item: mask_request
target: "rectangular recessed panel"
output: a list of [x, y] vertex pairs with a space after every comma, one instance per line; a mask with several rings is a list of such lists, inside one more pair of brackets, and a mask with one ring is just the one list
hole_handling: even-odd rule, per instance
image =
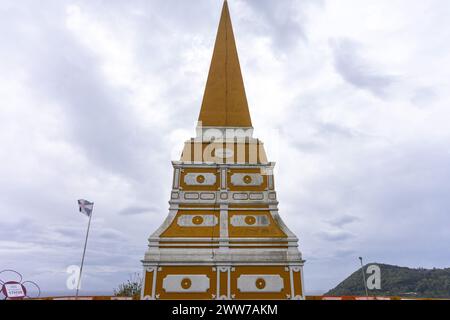
[[216, 226], [218, 223], [218, 219], [216, 216], [212, 215], [180, 215], [177, 221], [177, 224], [182, 227], [209, 227]]
[[255, 174], [251, 173], [250, 174], [242, 173], [234, 173], [231, 177], [231, 181], [232, 185], [237, 186], [258, 186], [262, 185], [263, 181], [263, 177], [259, 174]]
[[216, 182], [216, 178], [215, 174], [211, 173], [189, 173], [184, 176], [184, 181], [186, 185], [197, 186], [211, 186], [215, 184]]
[[187, 200], [197, 200], [199, 199], [199, 195], [198, 193], [190, 192], [184, 194], [184, 198]]
[[200, 199], [205, 200], [214, 200], [215, 198], [215, 193], [201, 193], [200, 195]]
[[234, 194], [233, 195], [233, 199], [236, 200], [248, 200], [248, 194], [246, 193], [236, 193]]
[[230, 222], [232, 226], [237, 227], [261, 227], [268, 226], [270, 223], [268, 216], [264, 215], [233, 215]]
[[264, 194], [262, 193], [250, 193], [250, 200], [263, 200], [264, 198]]
[[241, 275], [237, 280], [237, 286], [240, 292], [247, 293], [278, 293], [282, 291], [284, 287], [283, 278], [279, 275]]
[[163, 289], [168, 293], [206, 293], [210, 286], [210, 280], [208, 276], [204, 275], [167, 275], [163, 280]]

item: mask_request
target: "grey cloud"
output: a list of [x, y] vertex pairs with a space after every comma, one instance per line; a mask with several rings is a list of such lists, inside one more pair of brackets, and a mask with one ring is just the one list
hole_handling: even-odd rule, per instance
[[346, 225], [357, 221], [360, 220], [359, 218], [354, 216], [348, 215], [343, 215], [336, 218], [329, 220], [328, 223], [334, 226], [341, 228]]
[[256, 1], [250, 0], [245, 2], [261, 17], [261, 23], [257, 25], [253, 25], [253, 31], [270, 37], [273, 43], [273, 47], [276, 51], [281, 52], [286, 49], [294, 47], [300, 42], [304, 42], [308, 40], [306, 28], [307, 22], [307, 17], [304, 12], [308, 6], [314, 5], [317, 6], [323, 6], [324, 2], [320, 0], [309, 0], [300, 2], [292, 0], [279, 1], [265, 0], [260, 0]]
[[432, 101], [437, 97], [437, 94], [435, 89], [430, 87], [420, 87], [413, 90], [412, 96], [411, 100], [414, 105], [425, 108], [429, 106]]
[[385, 97], [388, 93], [389, 88], [397, 81], [396, 77], [375, 69], [370, 62], [366, 60], [361, 52], [360, 44], [354, 41], [347, 39], [334, 39], [331, 43], [334, 59], [334, 65], [337, 71], [342, 77], [346, 81], [356, 87], [367, 90], [377, 96], [381, 97]]
[[319, 96], [313, 97], [308, 94], [300, 93], [294, 100], [288, 111], [292, 118], [297, 120], [296, 126], [285, 126], [281, 128], [280, 133], [289, 137], [290, 145], [302, 152], [319, 154], [326, 151], [329, 147], [331, 143], [359, 143], [377, 138], [365, 132], [352, 128], [345, 124], [339, 122], [339, 117], [332, 119], [323, 120], [323, 113], [331, 109], [329, 105]]
[[318, 130], [316, 134], [318, 136], [339, 136], [345, 138], [352, 138], [356, 136], [356, 133], [352, 130], [343, 126], [333, 123], [324, 123], [322, 122], [317, 124], [317, 128]]
[[354, 235], [348, 232], [342, 231], [336, 231], [334, 232], [323, 232], [319, 234], [319, 237], [327, 241], [344, 241], [350, 239], [354, 237]]
[[[21, 28], [12, 29], [17, 33], [10, 36], [18, 41], [17, 46], [21, 47], [17, 64], [22, 63], [27, 67], [29, 90], [37, 96], [45, 98], [50, 97], [50, 102], [59, 104], [61, 109], [65, 116], [61, 121], [67, 123], [71, 142], [79, 146], [79, 150], [85, 154], [89, 159], [114, 172], [132, 176], [138, 180], [147, 165], [141, 161], [147, 157], [148, 152], [159, 153], [164, 152], [156, 141], [161, 138], [161, 134], [154, 130], [141, 131], [137, 125], [129, 125], [130, 116], [129, 107], [125, 99], [126, 95], [111, 87], [101, 73], [99, 61], [96, 57], [77, 41], [65, 26], [65, 3], [55, 4], [52, 8], [37, 6], [32, 6], [24, 11], [22, 6], [17, 6], [17, 11], [12, 13], [16, 15], [17, 20], [11, 23], [18, 26], [25, 21], [30, 21], [35, 29], [32, 34], [22, 33]], [[49, 10], [58, 15], [58, 19], [48, 21]], [[34, 59], [29, 61], [25, 58], [32, 51]], [[30, 108], [39, 109], [38, 104]]]
[[[354, 159], [355, 163], [350, 167], [357, 168], [356, 173], [343, 169], [349, 166], [342, 160], [334, 159], [335, 170], [328, 172], [318, 181], [303, 186], [309, 191], [305, 199], [296, 199], [302, 206], [296, 210], [322, 217], [326, 217], [342, 211], [357, 211], [364, 215], [355, 220], [353, 215], [343, 216], [342, 219], [331, 218], [323, 219], [339, 229], [318, 234], [314, 236], [329, 241], [341, 241], [351, 239], [358, 239], [353, 244], [353, 249], [371, 253], [374, 257], [382, 257], [389, 262], [413, 266], [421, 261], [418, 253], [428, 255], [438, 248], [444, 252], [449, 252], [444, 246], [449, 236], [446, 227], [450, 222], [448, 212], [450, 201], [448, 197], [448, 182], [450, 178], [450, 171], [448, 166], [449, 154], [438, 148], [431, 146], [412, 146], [401, 152], [385, 150], [383, 160], [374, 161], [372, 154], [363, 154]], [[439, 257], [433, 256], [434, 264], [444, 266], [448, 263], [443, 256]], [[333, 195], [333, 201], [328, 203], [323, 200]], [[414, 255], [408, 253], [414, 241]], [[365, 242], [364, 247], [358, 242]]]
[[340, 258], [352, 256], [356, 256], [356, 252], [354, 250], [348, 249], [337, 249], [335, 253], [335, 257]]
[[[58, 100], [63, 103], [71, 131], [72, 141], [80, 145], [81, 149], [89, 159], [97, 162], [102, 166], [112, 171], [139, 177], [142, 165], [139, 161], [139, 151], [147, 150], [160, 151], [154, 143], [158, 136], [155, 132], [139, 132], [131, 126], [126, 124], [127, 114], [126, 105], [121, 105], [121, 101], [114, 99], [114, 90], [106, 85], [99, 76], [96, 63], [90, 58], [86, 57], [85, 52], [74, 44], [66, 44], [67, 52], [59, 52], [54, 56], [48, 57], [48, 64], [45, 63], [45, 58], [41, 59], [40, 69], [36, 78], [41, 78], [44, 72], [48, 74], [46, 83], [41, 81], [41, 85], [46, 86], [45, 90], [55, 93], [59, 96]], [[78, 56], [78, 61], [75, 65], [63, 58], [66, 54]], [[147, 143], [143, 140], [144, 136], [148, 136]], [[69, 71], [70, 75], [65, 73]]]
[[123, 209], [118, 212], [119, 215], [129, 216], [138, 215], [144, 214], [156, 211], [158, 211], [158, 208], [154, 206], [144, 207], [131, 206]]
[[293, 132], [292, 133], [292, 146], [303, 152], [310, 153], [320, 153], [327, 149], [330, 143], [335, 142], [344, 142], [351, 143], [356, 140], [359, 141], [369, 140], [373, 138], [369, 135], [338, 124], [329, 122], [327, 123], [316, 119], [316, 115], [311, 115], [303, 121], [307, 121], [309, 126], [311, 126], [311, 131], [309, 135], [305, 136], [300, 136]]
[[98, 237], [98, 239], [103, 239], [101, 240], [109, 242], [112, 240], [114, 240], [119, 241], [124, 239], [125, 238], [123, 234], [119, 231], [114, 229], [107, 229], [101, 228], [103, 229], [99, 230]]

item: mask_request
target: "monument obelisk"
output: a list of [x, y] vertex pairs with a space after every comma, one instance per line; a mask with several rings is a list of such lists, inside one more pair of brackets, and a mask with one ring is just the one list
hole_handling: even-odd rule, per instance
[[144, 272], [142, 299], [304, 299], [303, 278], [303, 260], [298, 247], [298, 239], [283, 222], [279, 214], [273, 172], [274, 163], [268, 162], [262, 141], [253, 138], [253, 129], [227, 1], [225, 1], [223, 7], [211, 64], [198, 122], [196, 137], [186, 142], [180, 160], [172, 162], [174, 170], [169, 215], [160, 228], [150, 236], [148, 249], [143, 260]]

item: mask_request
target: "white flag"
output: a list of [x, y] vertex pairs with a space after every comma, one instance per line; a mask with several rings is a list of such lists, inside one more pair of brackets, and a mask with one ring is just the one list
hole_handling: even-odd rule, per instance
[[79, 200], [78, 199], [79, 211], [89, 217], [91, 216], [93, 209], [93, 207], [94, 203], [92, 203], [86, 200], [81, 200], [83, 199]]

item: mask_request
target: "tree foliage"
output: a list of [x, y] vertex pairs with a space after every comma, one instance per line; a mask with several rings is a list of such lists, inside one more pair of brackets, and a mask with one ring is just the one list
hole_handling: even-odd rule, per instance
[[[369, 295], [374, 296], [395, 296], [425, 298], [450, 298], [450, 268], [442, 269], [426, 269], [422, 268], [414, 269], [384, 264], [373, 263], [365, 266], [364, 269], [366, 271], [368, 266], [376, 264], [381, 268], [381, 290], [369, 290]], [[326, 295], [335, 296], [365, 296], [365, 290], [361, 270], [359, 269], [333, 289], [329, 291]]]
[[120, 297], [128, 297], [139, 298], [141, 292], [142, 286], [142, 282], [143, 280], [139, 273], [135, 273], [130, 276], [130, 278], [126, 282], [119, 285], [117, 289], [114, 289], [114, 295]]

